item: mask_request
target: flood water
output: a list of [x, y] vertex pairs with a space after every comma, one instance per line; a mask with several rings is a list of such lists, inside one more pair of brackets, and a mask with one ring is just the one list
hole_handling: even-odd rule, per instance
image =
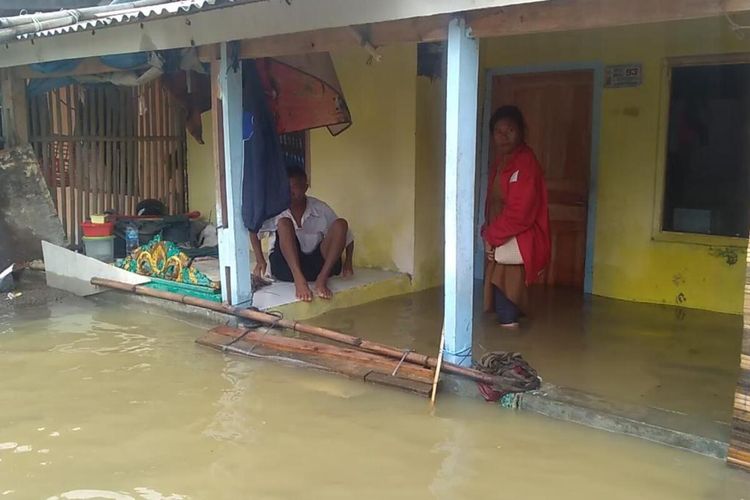
[[662, 446], [443, 394], [432, 416], [427, 401], [408, 394], [312, 371], [216, 353], [193, 342], [206, 328], [142, 306], [70, 305], [64, 302], [0, 316], [0, 498], [119, 499], [172, 499], [425, 498], [476, 499], [483, 498], [750, 499], [750, 475], [727, 468], [722, 462]]

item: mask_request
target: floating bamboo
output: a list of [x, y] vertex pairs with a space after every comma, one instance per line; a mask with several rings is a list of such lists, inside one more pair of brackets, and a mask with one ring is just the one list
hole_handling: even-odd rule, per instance
[[430, 403], [432, 407], [434, 407], [436, 399], [438, 381], [443, 361], [444, 352], [445, 334], [445, 328], [443, 327], [441, 334], [440, 344], [437, 364], [434, 371], [434, 378], [432, 383], [432, 387], [430, 399]]
[[[438, 359], [409, 350], [403, 350], [329, 329], [300, 323], [255, 310], [238, 308], [227, 304], [213, 302], [198, 298], [150, 288], [142, 285], [135, 285], [99, 278], [92, 278], [90, 284], [144, 296], [148, 296], [203, 308], [248, 319], [268, 325], [276, 326], [345, 344], [364, 351], [419, 365], [428, 368], [437, 368]], [[492, 375], [443, 361], [441, 369], [446, 372], [465, 377], [475, 381], [501, 388], [517, 387], [525, 382], [521, 377]]]

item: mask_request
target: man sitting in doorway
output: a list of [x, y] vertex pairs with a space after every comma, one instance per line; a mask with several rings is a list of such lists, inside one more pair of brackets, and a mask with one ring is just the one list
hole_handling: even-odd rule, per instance
[[[259, 237], [267, 234], [271, 235], [269, 260], [272, 274], [277, 280], [295, 283], [297, 299], [307, 302], [313, 301], [313, 293], [322, 299], [330, 299], [333, 295], [328, 286], [329, 277], [341, 274], [345, 277], [353, 276], [353, 264], [354, 242], [346, 220], [339, 217], [325, 202], [306, 195], [308, 188], [308, 179], [305, 171], [298, 167], [289, 167], [288, 172], [291, 198], [290, 207], [279, 215], [265, 222], [259, 233], [251, 233], [251, 242], [256, 261], [253, 274], [261, 278], [267, 273], [267, 263], [263, 254]], [[311, 291], [309, 282], [314, 283]], [[344, 250], [346, 255], [342, 262]]]

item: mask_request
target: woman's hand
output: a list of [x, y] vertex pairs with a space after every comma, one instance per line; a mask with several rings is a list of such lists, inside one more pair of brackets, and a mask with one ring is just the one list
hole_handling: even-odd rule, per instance
[[484, 249], [486, 257], [488, 261], [494, 261], [494, 248], [486, 241], [484, 241]]

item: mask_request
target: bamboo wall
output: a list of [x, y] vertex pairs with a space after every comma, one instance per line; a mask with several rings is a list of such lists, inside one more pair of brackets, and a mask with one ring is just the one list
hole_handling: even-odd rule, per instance
[[729, 464], [742, 468], [750, 472], [750, 247], [748, 253], [748, 263], [746, 274], [744, 304], [744, 326], [742, 348], [740, 364], [740, 374], [735, 395], [731, 437], [727, 460]]
[[159, 82], [155, 81], [137, 88], [106, 85], [90, 86], [69, 85], [30, 99], [30, 142], [37, 153], [41, 167], [69, 240], [80, 241], [80, 223], [91, 215], [110, 210], [120, 214], [133, 215], [138, 201], [149, 198], [161, 199], [172, 214], [185, 211], [187, 206], [186, 147], [184, 112]]

